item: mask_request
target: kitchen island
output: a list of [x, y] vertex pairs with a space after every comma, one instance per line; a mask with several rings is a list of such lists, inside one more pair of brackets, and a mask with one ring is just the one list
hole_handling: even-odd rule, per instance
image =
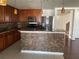
[[65, 32], [57, 32], [43, 31], [20, 31], [21, 33], [21, 39], [22, 45], [21, 45], [22, 47], [22, 51], [28, 50], [31, 51], [42, 51], [53, 52], [57, 52], [64, 53], [65, 37], [65, 34], [66, 36]]

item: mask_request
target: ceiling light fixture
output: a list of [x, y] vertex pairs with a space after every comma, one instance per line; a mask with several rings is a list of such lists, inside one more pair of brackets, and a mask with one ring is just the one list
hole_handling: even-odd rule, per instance
[[6, 6], [7, 4], [7, 0], [0, 0], [0, 5], [2, 6]]
[[62, 6], [61, 13], [65, 13], [65, 8], [63, 7]]
[[62, 5], [61, 13], [64, 14], [65, 12], [64, 4], [64, 0], [63, 0]]
[[42, 2], [48, 2], [48, 0], [40, 0], [41, 2], [41, 14], [43, 14], [43, 5], [44, 3]]

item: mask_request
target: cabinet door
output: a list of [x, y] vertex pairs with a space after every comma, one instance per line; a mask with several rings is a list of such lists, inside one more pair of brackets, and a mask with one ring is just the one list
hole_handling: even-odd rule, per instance
[[11, 7], [11, 21], [13, 22], [17, 22], [18, 20], [18, 15], [14, 14], [14, 10], [16, 9]]
[[13, 41], [16, 42], [18, 40], [20, 40], [20, 33], [16, 30], [14, 30], [13, 33]]
[[4, 7], [2, 6], [0, 6], [0, 22], [4, 22]]
[[4, 41], [4, 48], [7, 48], [8, 46], [8, 37], [7, 33], [4, 33], [4, 38], [5, 36]]
[[20, 32], [17, 31], [18, 35], [18, 40], [22, 39], [21, 38], [21, 36]]
[[10, 22], [11, 20], [11, 7], [10, 6], [6, 6], [4, 11], [5, 13], [5, 22]]
[[0, 35], [0, 50], [1, 52], [4, 48], [4, 39], [3, 35]]
[[8, 34], [7, 32], [8, 38], [8, 45], [14, 44], [13, 43], [13, 36], [11, 32], [9, 32]]
[[15, 21], [14, 12], [14, 8], [11, 8], [11, 22], [14, 22]]
[[14, 42], [17, 41], [18, 36], [17, 35], [17, 31], [15, 29], [14, 34]]

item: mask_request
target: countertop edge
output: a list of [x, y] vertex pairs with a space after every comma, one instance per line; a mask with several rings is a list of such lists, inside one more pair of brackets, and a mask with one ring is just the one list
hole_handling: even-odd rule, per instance
[[19, 32], [24, 33], [56, 33], [67, 34], [64, 32], [57, 32], [45, 31], [26, 31], [18, 30]]

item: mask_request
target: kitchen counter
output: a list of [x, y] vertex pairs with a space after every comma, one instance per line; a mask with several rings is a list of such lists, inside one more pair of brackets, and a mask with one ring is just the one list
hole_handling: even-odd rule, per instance
[[21, 33], [21, 39], [22, 45], [21, 43], [22, 47], [22, 50], [27, 50], [38, 51], [42, 51], [55, 52], [62, 52], [63, 54], [64, 50], [65, 40], [65, 34], [66, 36], [65, 32], [58, 32], [44, 31], [20, 31]]

